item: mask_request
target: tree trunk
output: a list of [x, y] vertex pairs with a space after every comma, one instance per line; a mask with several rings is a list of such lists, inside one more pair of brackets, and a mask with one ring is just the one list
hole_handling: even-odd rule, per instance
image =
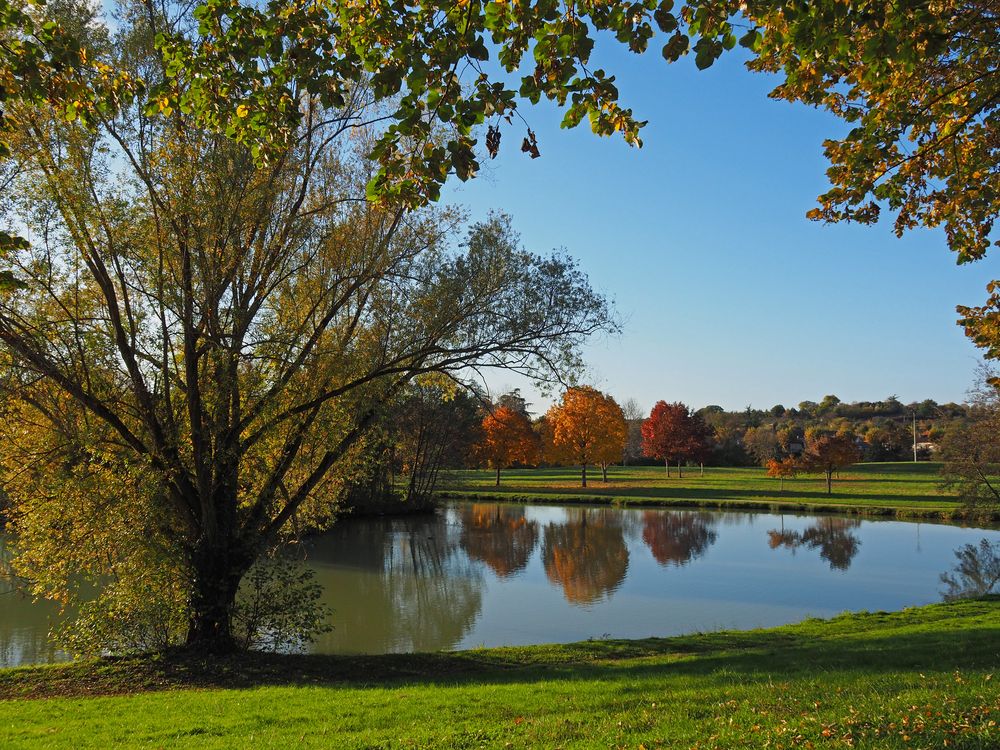
[[199, 542], [192, 561], [194, 572], [190, 605], [191, 612], [186, 642], [189, 647], [208, 653], [229, 653], [238, 648], [232, 631], [232, 615], [240, 582], [253, 562], [249, 557], [237, 551], [235, 542], [231, 538], [213, 539], [203, 536]]
[[602, 464], [601, 466], [602, 474], [602, 478], [604, 483], [607, 483], [608, 479], [607, 478], [607, 473], [608, 465], [606, 464]]
[[587, 487], [587, 465], [583, 463], [582, 468], [582, 487]]
[[682, 478], [683, 477], [682, 470], [682, 465], [680, 460], [679, 459], [677, 464], [678, 472], [678, 478]]
[[704, 477], [704, 462], [700, 463], [700, 476]]
[[500, 487], [501, 479], [501, 470], [499, 466], [499, 464], [496, 469], [496, 481], [495, 485], [496, 487]]
[[670, 476], [670, 468], [669, 459], [665, 459], [665, 465], [666, 477], [669, 478]]
[[832, 494], [832, 471], [827, 471], [826, 476], [827, 494], [830, 495]]

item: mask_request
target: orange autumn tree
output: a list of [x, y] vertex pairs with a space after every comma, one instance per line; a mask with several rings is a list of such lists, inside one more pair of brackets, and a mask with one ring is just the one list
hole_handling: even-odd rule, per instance
[[622, 410], [612, 397], [590, 387], [583, 386], [570, 388], [564, 393], [560, 403], [553, 406], [547, 413], [547, 423], [551, 425], [551, 442], [547, 447], [550, 460], [554, 462], [581, 465], [581, 485], [587, 487], [587, 469], [589, 465], [599, 465], [602, 470], [603, 481], [607, 482], [607, 470], [610, 465], [621, 458], [627, 438], [627, 426]]
[[483, 462], [496, 471], [496, 486], [500, 486], [501, 470], [509, 467], [515, 463], [533, 463], [539, 454], [539, 439], [526, 415], [506, 406], [501, 406], [485, 416], [482, 422], [482, 437], [475, 450]]
[[783, 490], [783, 482], [785, 478], [794, 478], [799, 470], [799, 466], [797, 460], [793, 457], [787, 457], [781, 460], [774, 458], [768, 459], [766, 463], [767, 477], [779, 478], [779, 492]]

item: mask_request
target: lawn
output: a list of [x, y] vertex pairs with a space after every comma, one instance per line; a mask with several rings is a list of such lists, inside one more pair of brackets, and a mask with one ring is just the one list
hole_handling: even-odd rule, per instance
[[647, 748], [958, 748], [962, 750], [996, 750], [1000, 741], [1000, 597], [884, 613], [863, 613], [767, 630], [719, 633], [637, 641], [609, 641], [435, 654], [368, 657], [265, 657], [203, 661], [175, 658], [111, 661], [0, 671], [0, 748], [150, 748]]
[[581, 487], [579, 468], [504, 470], [500, 488], [495, 487], [495, 474], [490, 471], [468, 470], [451, 472], [442, 480], [441, 497], [507, 500], [523, 502], [608, 502], [633, 505], [688, 505], [716, 507], [769, 509], [778, 506], [793, 510], [847, 512], [868, 515], [888, 515], [900, 517], [1000, 519], [1000, 513], [995, 510], [971, 514], [964, 509], [958, 499], [941, 488], [940, 463], [916, 463], [860, 463], [842, 471], [833, 480], [833, 495], [827, 495], [824, 478], [808, 474], [784, 481], [783, 490], [778, 480], [767, 477], [764, 469], [707, 467], [703, 477], [697, 468], [687, 468], [679, 479], [676, 467], [671, 468], [671, 478], [666, 477], [663, 467], [611, 467], [607, 483], [602, 482], [599, 470], [588, 472], [588, 488]]

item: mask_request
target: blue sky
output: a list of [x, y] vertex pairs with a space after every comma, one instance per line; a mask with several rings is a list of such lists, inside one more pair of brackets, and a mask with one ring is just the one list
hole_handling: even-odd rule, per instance
[[[466, 206], [477, 220], [496, 208], [511, 214], [527, 248], [540, 253], [562, 247], [579, 260], [596, 288], [614, 300], [625, 323], [623, 336], [587, 345], [588, 381], [622, 400], [634, 396], [647, 411], [658, 399], [730, 408], [786, 406], [836, 393], [844, 401], [879, 399], [894, 393], [902, 400], [962, 401], [980, 357], [956, 324], [955, 304], [978, 304], [985, 299], [985, 284], [997, 275], [995, 258], [958, 267], [941, 231], [918, 230], [897, 240], [887, 220], [875, 227], [817, 224], [804, 217], [826, 185], [822, 139], [843, 133], [844, 125], [824, 112], [766, 98], [776, 78], [748, 72], [734, 54], [699, 72], [690, 57], [668, 66], [654, 49], [641, 58], [606, 48], [600, 64], [617, 75], [623, 103], [648, 122], [642, 150], [593, 135], [586, 123], [573, 130], [559, 130], [560, 113], [551, 105], [523, 106], [522, 113], [538, 136], [542, 158], [533, 161], [519, 151], [524, 125], [506, 127], [500, 156], [473, 182], [449, 185], [444, 200]], [[549, 403], [516, 377], [502, 373], [490, 380], [492, 390], [517, 386], [530, 393], [537, 412]]]

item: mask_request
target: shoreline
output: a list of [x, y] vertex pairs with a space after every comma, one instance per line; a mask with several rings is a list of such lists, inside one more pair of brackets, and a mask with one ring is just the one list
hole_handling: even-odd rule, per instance
[[483, 647], [454, 651], [336, 655], [245, 652], [216, 656], [188, 652], [182, 648], [152, 654], [100, 658], [0, 668], [0, 706], [58, 698], [126, 697], [183, 690], [229, 690], [265, 686], [395, 687], [417, 680], [477, 681], [491, 671], [508, 675], [534, 667], [586, 665], [601, 661], [655, 656], [666, 657], [693, 654], [730, 658], [741, 649], [753, 649], [772, 640], [801, 649], [816, 635], [837, 637], [839, 632], [871, 631], [875, 633], [922, 624], [944, 624], [947, 631], [971, 613], [989, 622], [990, 631], [1000, 632], [1000, 594], [915, 606], [896, 611], [847, 611], [829, 618], [810, 618], [777, 627], [699, 632], [681, 635], [632, 639], [603, 638], [567, 643]]
[[645, 497], [629, 497], [611, 494], [592, 494], [551, 492], [493, 491], [446, 489], [435, 492], [438, 499], [450, 501], [492, 502], [518, 504], [589, 505], [628, 508], [661, 508], [725, 510], [831, 514], [879, 519], [932, 521], [948, 523], [987, 524], [1000, 525], [1000, 509], [971, 509], [958, 505], [947, 508], [925, 508], [897, 505], [866, 505], [796, 501], [756, 500], [725, 498], [713, 499]]

